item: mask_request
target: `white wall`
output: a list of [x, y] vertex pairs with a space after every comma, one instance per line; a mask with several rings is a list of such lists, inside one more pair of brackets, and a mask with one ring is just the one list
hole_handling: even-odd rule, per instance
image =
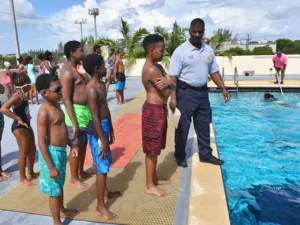
[[[222, 71], [222, 67], [224, 67], [225, 75], [233, 75], [235, 66], [236, 66], [239, 74], [240, 75], [244, 74], [244, 71], [254, 71], [254, 76], [265, 75], [270, 75], [270, 68], [273, 68], [272, 56], [233, 56], [231, 60], [227, 57], [217, 56], [216, 58], [220, 68], [220, 71]], [[288, 55], [288, 63], [286, 71], [286, 75], [300, 75], [300, 55]], [[136, 63], [131, 70], [126, 72], [126, 75], [131, 76], [141, 76], [142, 69], [145, 59], [138, 59]]]
[[[220, 71], [224, 66], [225, 74], [226, 75], [233, 75], [234, 73], [234, 68], [237, 67], [239, 75], [244, 73], [244, 71], [254, 71], [254, 76], [265, 75], [269, 75], [270, 73], [270, 68], [273, 68], [272, 56], [233, 56], [231, 60], [227, 57], [223, 57], [217, 56], [216, 58], [220, 68]], [[300, 75], [300, 55], [288, 55], [288, 63], [286, 71], [287, 76], [288, 75]]]

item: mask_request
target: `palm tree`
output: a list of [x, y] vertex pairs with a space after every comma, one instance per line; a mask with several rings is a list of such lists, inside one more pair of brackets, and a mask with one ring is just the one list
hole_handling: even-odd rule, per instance
[[102, 38], [98, 39], [95, 43], [96, 44], [100, 44], [102, 46], [108, 46], [106, 47], [111, 48], [115, 50], [117, 49], [119, 45], [118, 41], [108, 38]]
[[142, 59], [145, 55], [141, 42], [145, 35], [149, 34], [149, 33], [145, 28], [141, 28], [137, 29], [133, 34], [131, 31], [128, 22], [122, 19], [121, 17], [121, 24], [119, 28], [120, 33], [122, 34], [122, 38], [119, 41], [120, 47], [123, 47], [125, 51], [125, 56], [123, 57], [127, 59], [126, 60], [125, 66], [129, 71], [136, 62], [136, 59], [142, 57]]
[[84, 37], [85, 38], [81, 38], [80, 41], [82, 47], [83, 47], [85, 55], [86, 54], [88, 53], [88, 49], [87, 42], [88, 44], [87, 40], [88, 42], [88, 38]]
[[87, 37], [87, 41], [88, 51], [89, 53], [93, 53], [93, 47], [96, 43], [94, 36], [91, 35]]
[[162, 62], [167, 69], [169, 68], [170, 62], [170, 58], [177, 47], [186, 41], [186, 33], [188, 30], [188, 28], [184, 28], [180, 27], [176, 21], [175, 21], [171, 32], [168, 32], [167, 28], [166, 28], [159, 26], [154, 27], [154, 32], [164, 37], [166, 44], [165, 51], [165, 55], [162, 61]]
[[214, 35], [210, 38], [210, 45], [217, 55], [218, 53], [219, 55], [221, 48], [221, 47], [225, 42], [229, 42], [229, 41], [233, 42], [238, 40], [238, 34], [237, 34], [233, 37], [233, 32], [227, 29], [223, 29], [219, 28], [218, 30], [213, 32]]

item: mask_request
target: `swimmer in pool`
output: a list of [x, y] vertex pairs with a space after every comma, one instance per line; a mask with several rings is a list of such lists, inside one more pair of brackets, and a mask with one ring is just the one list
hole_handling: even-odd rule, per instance
[[286, 103], [275, 98], [272, 94], [268, 93], [265, 93], [264, 98], [265, 101], [268, 102], [273, 102], [282, 106], [287, 107], [292, 107]]

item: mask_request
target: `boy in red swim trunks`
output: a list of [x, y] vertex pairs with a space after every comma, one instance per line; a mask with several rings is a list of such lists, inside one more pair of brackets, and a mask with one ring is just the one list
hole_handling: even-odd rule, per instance
[[[158, 196], [164, 196], [168, 195], [168, 192], [157, 187], [156, 185], [172, 183], [168, 180], [158, 180], [156, 172], [157, 160], [157, 156], [160, 155], [161, 150], [165, 148], [166, 143], [167, 125], [167, 108], [166, 106], [167, 100], [171, 93], [171, 89], [176, 88], [171, 79], [166, 73], [162, 67], [158, 62], [161, 61], [164, 55], [164, 51], [165, 45], [163, 37], [156, 34], [152, 34], [145, 37], [143, 41], [143, 46], [147, 54], [145, 63], [142, 72], [142, 81], [147, 94], [147, 98], [143, 106], [142, 113], [142, 128], [143, 150], [146, 155], [145, 157], [146, 169], [146, 185], [144, 191], [147, 194]], [[165, 86], [168, 88], [161, 88]]]

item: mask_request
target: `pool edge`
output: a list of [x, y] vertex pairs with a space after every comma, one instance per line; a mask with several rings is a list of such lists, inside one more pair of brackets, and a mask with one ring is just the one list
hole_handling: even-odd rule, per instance
[[[231, 225], [230, 221], [227, 203], [222, 174], [221, 167], [203, 163], [199, 163], [199, 157], [197, 153], [197, 139], [194, 133], [193, 152], [192, 158], [191, 179], [191, 190], [189, 212], [188, 225]], [[215, 134], [213, 125], [211, 123], [210, 128], [210, 132], [211, 146], [213, 150], [213, 155], [218, 156], [218, 151], [215, 139]]]

